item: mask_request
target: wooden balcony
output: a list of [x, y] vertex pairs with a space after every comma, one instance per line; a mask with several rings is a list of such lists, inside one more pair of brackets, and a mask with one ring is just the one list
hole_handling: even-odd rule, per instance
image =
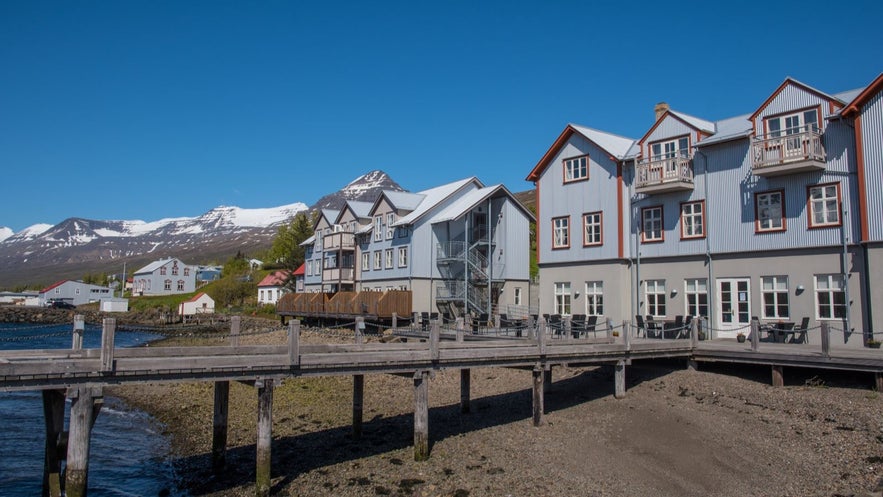
[[653, 194], [682, 191], [690, 191], [694, 189], [694, 182], [692, 156], [666, 158], [640, 162], [636, 168], [636, 175], [635, 192], [643, 194]]
[[346, 250], [355, 250], [355, 235], [351, 232], [336, 232], [323, 236], [323, 251]]
[[781, 134], [777, 136], [763, 136], [758, 138], [752, 143], [753, 155], [752, 171], [756, 175], [765, 177], [825, 170], [826, 166], [826, 156], [820, 131], [814, 129], [810, 129], [799, 132]]
[[342, 268], [327, 268], [323, 269], [322, 278], [322, 283], [354, 283], [354, 276], [355, 272], [353, 267], [344, 267]]

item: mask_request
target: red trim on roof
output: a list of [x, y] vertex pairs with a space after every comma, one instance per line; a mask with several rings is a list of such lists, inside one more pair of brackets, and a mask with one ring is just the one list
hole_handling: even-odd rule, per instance
[[276, 271], [276, 272], [269, 274], [262, 279], [258, 285], [258, 287], [277, 286], [281, 286], [284, 282], [287, 277], [286, 271]]
[[858, 113], [863, 105], [879, 92], [883, 90], [883, 72], [878, 77], [859, 94], [853, 101], [848, 104], [842, 112], [843, 116], [849, 116]]
[[61, 280], [40, 291], [40, 293], [46, 293], [55, 288], [71, 280]]
[[[817, 96], [822, 99], [829, 102], [833, 101], [833, 97], [830, 96], [807, 86], [789, 77], [784, 80], [783, 82], [758, 108], [748, 119], [753, 122], [760, 113], [769, 105], [771, 101], [789, 85], [793, 85], [802, 89], [807, 92]], [[823, 118], [820, 114], [819, 119]]]
[[[638, 143], [642, 153], [645, 141], [666, 117], [671, 117], [676, 120], [679, 121], [691, 129], [698, 132], [702, 132], [703, 131], [675, 114], [670, 112], [670, 110], [666, 110], [647, 132], [642, 137], [638, 142]], [[684, 135], [676, 135], [680, 137]]]
[[301, 275], [301, 276], [305, 275], [305, 263], [302, 263], [292, 274], [296, 276]]
[[205, 292], [201, 292], [199, 293], [190, 299], [184, 302], [194, 302], [199, 300], [202, 296], [206, 296], [210, 298], [211, 299], [210, 295], [209, 297]]

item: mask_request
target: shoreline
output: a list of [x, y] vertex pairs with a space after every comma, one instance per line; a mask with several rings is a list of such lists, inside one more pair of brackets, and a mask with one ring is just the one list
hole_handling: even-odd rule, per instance
[[[612, 399], [612, 373], [607, 367], [555, 368], [553, 389], [547, 393], [545, 426], [531, 426], [530, 372], [492, 368], [472, 370], [472, 414], [459, 414], [459, 373], [440, 370], [429, 383], [431, 456], [427, 462], [413, 462], [413, 387], [409, 379], [385, 375], [366, 375], [363, 438], [351, 439], [352, 379], [347, 377], [290, 378], [274, 390], [272, 491], [277, 495], [524, 496], [792, 495], [796, 496], [883, 495], [883, 397], [845, 375], [793, 370], [785, 387], [770, 387], [768, 369], [720, 367], [698, 372], [685, 371], [678, 362], [660, 361], [630, 366], [626, 399]], [[211, 382], [113, 388], [112, 394], [160, 421], [172, 441], [172, 458], [183, 489], [208, 497], [253, 495], [257, 393], [249, 386], [231, 382], [227, 468], [221, 477], [210, 474], [213, 392]], [[243, 337], [252, 343], [285, 343], [281, 332]], [[312, 343], [338, 339], [306, 330], [301, 337]]]

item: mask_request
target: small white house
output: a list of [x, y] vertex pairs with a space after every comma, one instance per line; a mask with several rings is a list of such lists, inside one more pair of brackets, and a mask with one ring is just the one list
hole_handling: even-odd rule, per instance
[[101, 312], [128, 312], [128, 299], [120, 298], [106, 298], [100, 300], [100, 305], [99, 307]]
[[267, 275], [258, 285], [258, 304], [263, 305], [270, 304], [274, 305], [288, 290], [284, 284], [288, 276], [286, 271], [277, 271]]
[[215, 301], [204, 292], [200, 292], [192, 298], [179, 304], [178, 314], [182, 316], [189, 316], [203, 314], [210, 314], [214, 313]]

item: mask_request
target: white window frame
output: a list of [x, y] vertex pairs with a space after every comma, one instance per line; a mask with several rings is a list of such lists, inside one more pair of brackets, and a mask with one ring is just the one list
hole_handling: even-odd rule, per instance
[[317, 251], [321, 251], [323, 247], [323, 238], [322, 231], [321, 229], [317, 229], [316, 231], [315, 229], [315, 239], [314, 243], [316, 252]]
[[585, 314], [589, 316], [603, 316], [603, 281], [587, 281], [585, 284]]
[[583, 246], [597, 246], [603, 244], [603, 230], [602, 232], [603, 214], [601, 211], [597, 211], [583, 214], [583, 233], [584, 237], [583, 242]]
[[382, 251], [378, 250], [377, 250], [375, 251], [374, 252], [374, 260], [373, 269], [376, 270], [381, 270], [382, 268]]
[[378, 215], [374, 216], [374, 242], [383, 241], [383, 214]]
[[552, 218], [553, 227], [552, 248], [555, 249], [569, 248], [570, 244], [569, 231], [570, 217], [567, 216]]
[[[841, 224], [840, 207], [840, 183], [829, 183], [827, 184], [812, 185], [808, 187], [809, 223], [810, 228], [839, 226]], [[821, 220], [817, 221], [817, 215], [821, 215]]]
[[386, 217], [387, 222], [386, 227], [386, 239], [389, 240], [394, 237], [395, 229], [392, 225], [396, 222], [396, 216], [394, 212], [389, 212]]
[[393, 267], [393, 249], [391, 248], [387, 248], [389, 249], [385, 249], [385, 268], [388, 269], [392, 269]]
[[[707, 278], [689, 278], [684, 281], [685, 291], [685, 315], [697, 317], [708, 317], [709, 304], [708, 301], [708, 289]], [[702, 308], [706, 310], [702, 314]]]
[[555, 308], [555, 314], [563, 316], [570, 315], [572, 302], [571, 286], [570, 282], [554, 282]]
[[513, 303], [518, 306], [522, 305], [522, 288], [518, 287], [517, 286], [514, 290], [514, 299]]
[[398, 268], [406, 268], [408, 265], [408, 247], [398, 247]]
[[705, 238], [705, 210], [704, 206], [705, 202], [703, 200], [686, 202], [681, 204], [681, 238], [686, 239]]
[[370, 271], [370, 252], [366, 252], [362, 253], [362, 270], [365, 271]]
[[689, 137], [684, 136], [677, 138], [651, 143], [650, 148], [651, 161], [657, 161], [675, 158], [685, 158], [689, 156]]
[[811, 114], [814, 118], [812, 121], [813, 131], [819, 132], [819, 117], [817, 108], [813, 108], [794, 113], [780, 115], [766, 118], [765, 120], [768, 136], [772, 138], [791, 135], [809, 131], [807, 121], [807, 116]]
[[[755, 226], [756, 232], [777, 232], [786, 230], [784, 190], [773, 190], [775, 191], [760, 192], [755, 194], [755, 203], [756, 217]], [[778, 198], [778, 203], [772, 200]]]
[[666, 300], [665, 279], [657, 279], [653, 280], [644, 280], [646, 314], [655, 317], [664, 318], [666, 315]]
[[588, 179], [588, 167], [589, 159], [587, 154], [582, 156], [569, 158], [563, 160], [564, 179], [564, 183], [579, 181]]
[[662, 206], [643, 207], [641, 211], [642, 227], [642, 242], [659, 242], [664, 241], [663, 208]]
[[[772, 275], [760, 277], [761, 299], [761, 315], [763, 319], [790, 319], [790, 301], [788, 277], [783, 275]], [[768, 314], [767, 310], [768, 305], [773, 307], [773, 312]], [[780, 307], [784, 307], [784, 312], [780, 312]]]
[[[816, 309], [816, 316], [817, 320], [845, 320], [848, 304], [845, 300], [845, 289], [842, 274], [815, 274], [814, 278]], [[839, 304], [835, 303], [838, 295], [842, 298], [843, 303]], [[823, 295], [828, 302], [823, 304], [822, 299]], [[838, 315], [838, 308], [842, 309], [842, 315]]]

